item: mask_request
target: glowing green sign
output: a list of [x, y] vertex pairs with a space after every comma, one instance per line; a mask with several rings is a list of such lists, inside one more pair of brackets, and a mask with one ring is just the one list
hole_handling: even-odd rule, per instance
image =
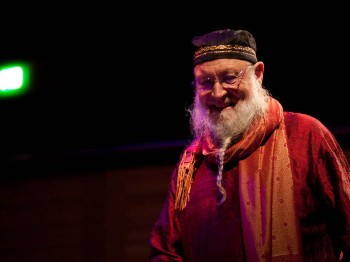
[[0, 98], [5, 97], [21, 95], [27, 92], [29, 85], [29, 78], [30, 74], [29, 65], [25, 63], [10, 63], [5, 65], [0, 66]]

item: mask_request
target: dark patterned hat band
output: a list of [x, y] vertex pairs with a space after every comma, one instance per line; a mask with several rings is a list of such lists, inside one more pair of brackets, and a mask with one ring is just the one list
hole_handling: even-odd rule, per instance
[[198, 36], [193, 38], [192, 42], [194, 46], [198, 47], [194, 54], [194, 59], [193, 61], [194, 65], [207, 61], [224, 58], [236, 59], [245, 60], [250, 62], [254, 64], [258, 61], [256, 54], [256, 43], [254, 38], [250, 32], [243, 30], [233, 30], [227, 29], [225, 30], [220, 30], [209, 33], [202, 36]]

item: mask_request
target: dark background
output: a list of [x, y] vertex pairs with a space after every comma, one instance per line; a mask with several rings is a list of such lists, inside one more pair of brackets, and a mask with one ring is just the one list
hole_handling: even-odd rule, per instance
[[146, 261], [149, 254], [148, 240], [150, 231], [164, 201], [170, 176], [184, 145], [190, 137], [186, 109], [192, 102], [192, 36], [223, 28], [246, 29], [255, 34], [258, 45], [258, 58], [265, 63], [264, 84], [283, 105], [285, 110], [307, 113], [318, 118], [331, 129], [344, 146], [346, 156], [350, 160], [350, 122], [348, 94], [349, 43], [348, 36], [348, 9], [335, 2], [313, 3], [275, 2], [271, 6], [266, 2], [241, 1], [187, 2], [174, 1], [152, 2], [73, 2], [29, 2], [1, 3], [0, 65], [14, 60], [27, 61], [32, 65], [32, 84], [26, 96], [0, 100], [0, 260], [8, 262], [27, 261], [73, 262]]
[[131, 7], [94, 5], [42, 7], [44, 11], [24, 14], [19, 21], [6, 20], [0, 47], [0, 63], [6, 63], [13, 60], [28, 61], [32, 67], [31, 92], [21, 97], [0, 100], [1, 124], [1, 154], [6, 155], [77, 151], [170, 141], [187, 140], [191, 137], [186, 109], [192, 102], [192, 37], [213, 30], [228, 28], [249, 30], [255, 35], [258, 49], [257, 57], [265, 63], [264, 84], [282, 104], [285, 110], [307, 113], [316, 117], [332, 130], [346, 130], [350, 125], [350, 118], [348, 106], [348, 54], [347, 18], [342, 7], [328, 6], [306, 9], [301, 5], [283, 4], [272, 9], [254, 4], [238, 6], [220, 1], [209, 5], [191, 3], [194, 7], [169, 2], [165, 5], [131, 3]]

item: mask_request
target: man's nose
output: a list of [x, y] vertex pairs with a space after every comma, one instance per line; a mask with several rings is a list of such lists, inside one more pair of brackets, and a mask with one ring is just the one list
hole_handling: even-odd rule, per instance
[[215, 80], [214, 84], [213, 82], [213, 86], [212, 90], [211, 95], [216, 98], [220, 98], [226, 95], [227, 93], [227, 91], [219, 80]]

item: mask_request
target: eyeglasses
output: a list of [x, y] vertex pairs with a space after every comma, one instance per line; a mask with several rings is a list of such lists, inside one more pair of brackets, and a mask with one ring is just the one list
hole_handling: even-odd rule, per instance
[[198, 91], [203, 92], [209, 91], [212, 90], [212, 89], [215, 84], [217, 80], [223, 88], [228, 88], [226, 89], [233, 88], [237, 88], [239, 85], [244, 75], [246, 70], [249, 66], [248, 67], [243, 70], [242, 70], [237, 73], [226, 73], [219, 77], [219, 79], [208, 77], [201, 77], [197, 79], [195, 79], [193, 83], [196, 87]]

